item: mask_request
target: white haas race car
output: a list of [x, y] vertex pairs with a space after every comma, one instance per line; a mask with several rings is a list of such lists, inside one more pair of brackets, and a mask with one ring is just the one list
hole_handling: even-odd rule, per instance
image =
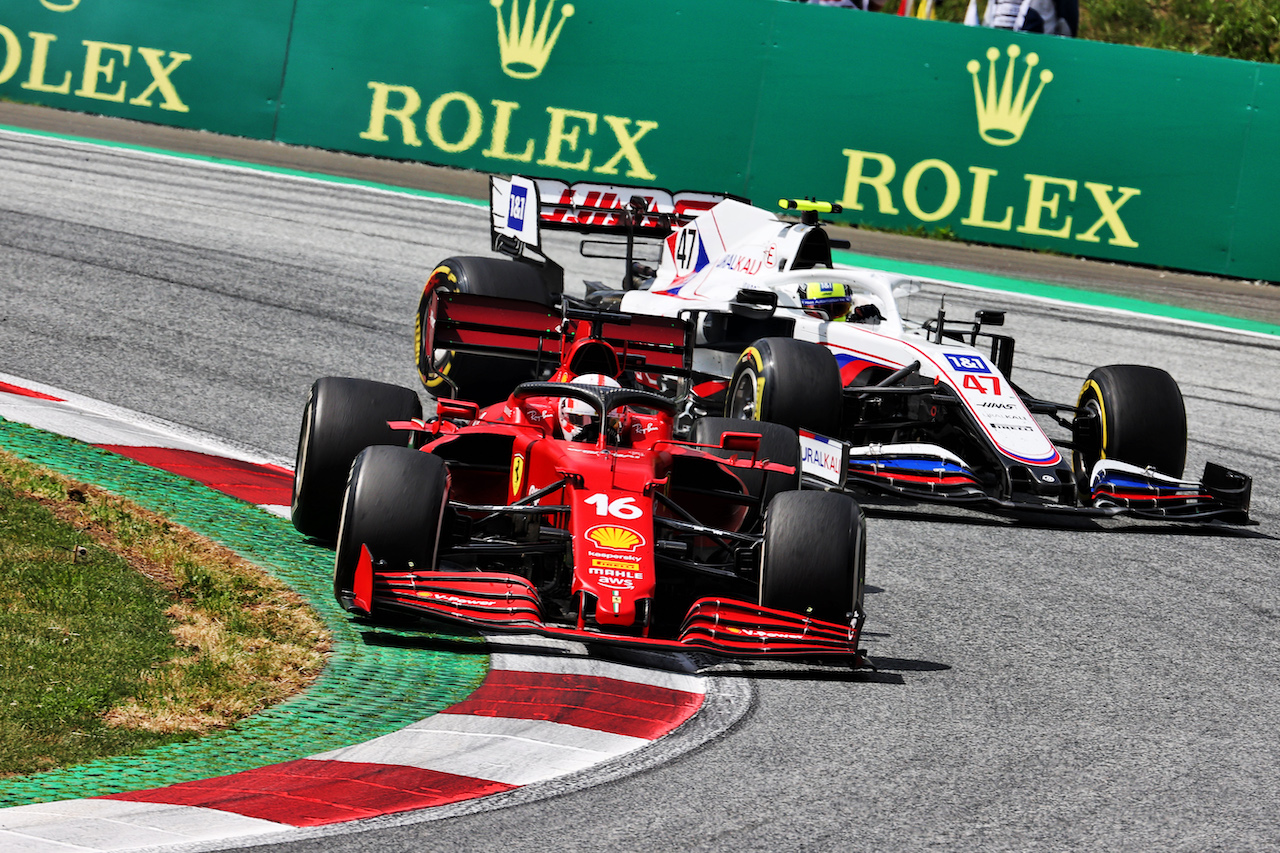
[[[565, 229], [611, 237], [581, 242], [583, 255], [626, 259], [626, 273], [618, 289], [587, 281], [586, 302], [623, 313], [684, 318], [696, 329], [693, 378], [676, 391], [683, 399], [684, 425], [706, 414], [782, 423], [801, 432], [805, 485], [914, 502], [937, 502], [1014, 515], [1033, 513], [1247, 524], [1252, 478], [1211, 462], [1199, 481], [1183, 480], [1188, 432], [1182, 395], [1174, 379], [1159, 367], [1108, 365], [1091, 371], [1074, 403], [1053, 403], [1029, 395], [1012, 380], [1014, 339], [987, 330], [1003, 324], [1004, 312], [978, 311], [972, 321], [948, 321], [942, 308], [925, 322], [909, 323], [900, 313], [896, 297], [919, 286], [908, 277], [862, 268], [834, 267], [831, 240], [817, 218], [834, 205], [785, 199], [782, 206], [801, 211], [801, 222], [788, 222], [733, 197], [592, 184], [575, 184], [518, 177], [490, 181], [493, 247], [513, 259], [454, 258], [440, 264], [427, 284], [424, 297], [438, 287], [542, 301], [573, 301], [563, 293], [563, 269], [542, 254], [540, 230]], [[511, 385], [524, 378], [503, 371], [528, 368], [456, 353], [424, 350], [420, 340], [417, 357], [423, 376], [455, 387], [483, 380]], [[644, 267], [635, 256], [661, 241], [657, 270]]]

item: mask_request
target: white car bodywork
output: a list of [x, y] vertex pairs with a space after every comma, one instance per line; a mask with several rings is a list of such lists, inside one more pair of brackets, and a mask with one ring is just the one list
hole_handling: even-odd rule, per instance
[[[911, 279], [865, 268], [819, 268], [787, 269], [803, 251], [802, 244], [816, 226], [785, 223], [766, 211], [727, 199], [699, 216], [666, 239], [661, 265], [651, 288], [627, 292], [620, 303], [622, 312], [674, 316], [693, 310], [729, 312], [743, 289], [771, 291], [777, 295], [776, 314], [794, 319], [794, 337], [827, 346], [843, 369], [851, 362], [870, 362], [895, 371], [918, 360], [920, 377], [946, 382], [957, 392], [994, 447], [1010, 459], [1029, 466], [1054, 467], [1062, 457], [1008, 381], [982, 352], [959, 341], [936, 342], [920, 327], [906, 328], [897, 306], [894, 289], [911, 285]], [[797, 293], [801, 285], [817, 281], [841, 282], [850, 288], [856, 303], [876, 305], [882, 318], [872, 323], [829, 321], [804, 310]], [[737, 357], [701, 347], [695, 351], [695, 371], [729, 377]]]

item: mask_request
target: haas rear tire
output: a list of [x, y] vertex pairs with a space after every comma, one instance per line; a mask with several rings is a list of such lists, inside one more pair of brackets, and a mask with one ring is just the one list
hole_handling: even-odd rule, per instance
[[859, 505], [849, 495], [833, 492], [804, 491], [781, 493], [774, 497], [766, 513], [760, 580], [759, 602], [762, 606], [811, 616], [824, 621], [848, 624], [853, 613], [861, 613], [865, 572], [865, 520]]
[[1073, 467], [1078, 484], [1085, 493], [1093, 466], [1101, 458], [1152, 468], [1168, 476], [1181, 477], [1184, 471], [1187, 441], [1185, 406], [1178, 384], [1166, 371], [1157, 368], [1133, 365], [1113, 365], [1094, 369], [1084, 382], [1077, 405], [1082, 412], [1094, 416], [1081, 421], [1093, 425], [1087, 430], [1075, 429]]
[[514, 387], [522, 382], [538, 379], [529, 360], [440, 350], [425, 351], [424, 326], [432, 292], [436, 289], [534, 302], [547, 306], [555, 304], [550, 290], [535, 268], [515, 261], [475, 257], [454, 257], [441, 262], [430, 275], [418, 309], [415, 332], [415, 358], [420, 378], [429, 393], [438, 397], [456, 396], [449, 382], [457, 386], [456, 397], [485, 406], [505, 399]]
[[[794, 474], [744, 469], [734, 469], [749, 494], [760, 499], [760, 512], [746, 518], [744, 527], [752, 527], [777, 494], [788, 491], [797, 491], [800, 487], [801, 448], [795, 430], [774, 423], [745, 421], [735, 418], [702, 417], [694, 422], [691, 439], [696, 444], [718, 445], [725, 432], [753, 433], [761, 436], [758, 458], [796, 468]], [[717, 455], [728, 458], [730, 451], [711, 451]]]
[[430, 569], [434, 567], [442, 515], [447, 502], [448, 476], [443, 460], [427, 452], [400, 447], [375, 446], [362, 450], [352, 466], [350, 482], [346, 490], [337, 542], [334, 578], [334, 595], [345, 609], [353, 609], [355, 573], [363, 546], [367, 546], [374, 559], [398, 568]]
[[787, 338], [765, 338], [757, 341], [742, 353], [734, 370], [726, 399], [726, 417], [779, 423], [794, 430], [804, 428], [824, 435], [835, 436], [839, 429], [843, 402], [841, 378], [839, 368], [831, 352], [819, 344]]
[[422, 417], [421, 401], [413, 390], [379, 382], [350, 378], [327, 377], [317, 380], [311, 387], [304, 410], [297, 451], [291, 503], [291, 518], [296, 529], [304, 535], [331, 543], [336, 537], [343, 494], [353, 460], [360, 451], [371, 445], [408, 445], [407, 434], [388, 427], [387, 421], [409, 420]]

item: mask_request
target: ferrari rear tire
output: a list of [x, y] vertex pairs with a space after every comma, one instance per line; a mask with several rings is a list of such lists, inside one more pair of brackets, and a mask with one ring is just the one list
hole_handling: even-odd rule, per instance
[[760, 576], [759, 602], [761, 606], [810, 616], [823, 621], [848, 624], [855, 614], [861, 613], [865, 573], [865, 518], [857, 502], [844, 493], [817, 491], [782, 492], [773, 498], [766, 512]]
[[406, 446], [409, 442], [408, 434], [390, 429], [387, 422], [422, 418], [422, 404], [416, 392], [407, 388], [363, 379], [324, 377], [313, 383], [305, 405], [299, 437], [291, 502], [291, 518], [296, 529], [304, 535], [331, 543], [336, 537], [343, 494], [353, 460], [364, 447], [381, 444]]
[[456, 397], [485, 406], [505, 399], [514, 387], [522, 382], [538, 379], [532, 363], [525, 359], [425, 349], [424, 326], [432, 292], [440, 289], [471, 294], [534, 302], [548, 307], [554, 305], [554, 297], [537, 269], [529, 265], [510, 260], [475, 257], [454, 257], [441, 262], [430, 275], [418, 309], [415, 331], [415, 358], [420, 378], [429, 393], [437, 397]]
[[[745, 421], [735, 418], [702, 417], [694, 422], [690, 440], [697, 444], [718, 445], [726, 432], [743, 432], [761, 435], [758, 458], [796, 468], [794, 474], [746, 469], [733, 469], [746, 489], [747, 494], [759, 498], [760, 512], [747, 516], [744, 527], [752, 527], [777, 493], [799, 490], [801, 475], [801, 450], [795, 430], [774, 423]], [[711, 451], [719, 456], [727, 457], [730, 451]]]
[[742, 353], [733, 372], [726, 398], [726, 417], [779, 423], [794, 430], [805, 429], [828, 436], [835, 436], [840, 426], [843, 397], [839, 367], [830, 351], [816, 343], [779, 337], [759, 339]]
[[434, 568], [442, 518], [448, 495], [448, 475], [444, 460], [427, 452], [402, 447], [374, 446], [361, 451], [352, 465], [350, 481], [346, 489], [338, 533], [334, 577], [334, 595], [345, 609], [353, 609], [355, 575], [363, 547], [367, 547], [374, 559], [405, 570]]
[[1077, 405], [1082, 413], [1093, 416], [1079, 421], [1094, 425], [1089, 429], [1074, 429], [1073, 469], [1082, 493], [1087, 493], [1089, 477], [1096, 461], [1106, 459], [1151, 468], [1169, 476], [1181, 477], [1185, 466], [1187, 435], [1185, 408], [1182, 395], [1176, 381], [1165, 371], [1158, 368], [1134, 365], [1113, 365], [1093, 369], [1083, 385]]

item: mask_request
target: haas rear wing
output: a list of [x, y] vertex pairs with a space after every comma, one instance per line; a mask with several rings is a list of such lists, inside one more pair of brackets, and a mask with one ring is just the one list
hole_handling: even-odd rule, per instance
[[508, 180], [493, 175], [491, 182], [492, 233], [494, 250], [519, 257], [522, 246], [541, 252], [540, 229], [545, 228], [638, 237], [664, 238], [700, 213], [733, 196], [706, 192], [669, 192], [661, 189], [581, 182], [570, 184], [561, 181], [514, 176]]
[[533, 302], [438, 290], [433, 292], [424, 327], [424, 349], [484, 354], [528, 359], [546, 367], [564, 366], [576, 373], [595, 371], [577, 370], [571, 360], [591, 344], [600, 344], [612, 351], [620, 370], [687, 378], [692, 373], [693, 330], [686, 321], [673, 318], [625, 314], [567, 307], [562, 311]]

